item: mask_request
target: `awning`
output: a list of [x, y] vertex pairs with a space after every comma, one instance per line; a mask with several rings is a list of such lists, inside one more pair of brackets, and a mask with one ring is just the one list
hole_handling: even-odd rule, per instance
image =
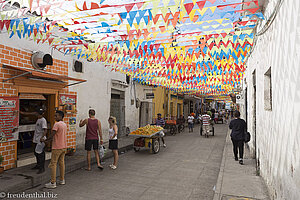
[[46, 98], [41, 94], [36, 94], [24, 93], [20, 93], [19, 98], [20, 99], [24, 99], [39, 100], [46, 100]]
[[7, 65], [3, 64], [3, 68], [6, 68], [16, 70], [23, 72], [24, 72], [23, 74], [12, 77], [13, 78], [4, 79], [3, 82], [5, 82], [7, 81], [18, 77], [31, 75], [31, 76], [44, 79], [49, 79], [62, 81], [66, 81], [68, 80], [73, 81], [77, 81], [77, 83], [73, 83], [66, 86], [68, 86], [75, 85], [81, 83], [86, 82], [86, 80], [82, 79], [75, 78], [63, 75], [61, 75], [55, 74], [40, 70], [32, 69], [28, 68], [24, 68], [12, 66]]

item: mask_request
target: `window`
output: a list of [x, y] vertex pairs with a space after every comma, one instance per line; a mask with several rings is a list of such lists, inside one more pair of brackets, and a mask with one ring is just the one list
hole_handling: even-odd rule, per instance
[[76, 60], [74, 63], [73, 69], [75, 72], [79, 72], [82, 73], [83, 71], [82, 62]]
[[265, 110], [272, 110], [272, 89], [271, 72], [271, 66], [264, 75], [264, 106]]

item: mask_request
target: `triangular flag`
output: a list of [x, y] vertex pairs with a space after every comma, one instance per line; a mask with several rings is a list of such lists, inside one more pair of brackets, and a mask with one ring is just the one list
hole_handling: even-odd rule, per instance
[[205, 5], [206, 1], [206, 0], [202, 1], [200, 1], [196, 2], [200, 10], [202, 10]]
[[184, 4], [184, 6], [186, 10], [187, 14], [191, 14], [190, 13], [192, 10], [194, 6], [194, 4], [192, 3], [186, 3], [188, 4]]
[[125, 4], [125, 8], [127, 12], [130, 12], [133, 7], [135, 4], [136, 3], [132, 3], [128, 4]]

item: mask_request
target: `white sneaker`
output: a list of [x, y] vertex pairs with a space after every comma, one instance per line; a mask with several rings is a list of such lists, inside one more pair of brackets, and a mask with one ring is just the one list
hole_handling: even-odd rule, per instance
[[60, 181], [62, 180], [58, 180], [58, 183], [61, 185], [65, 185], [65, 180]]
[[114, 170], [118, 168], [114, 165], [109, 166], [112, 167], [110, 168]]
[[50, 183], [45, 184], [45, 187], [51, 189], [53, 189], [57, 187], [56, 185], [56, 181], [55, 183], [48, 182]]
[[166, 148], [166, 144], [163, 144], [163, 147]]

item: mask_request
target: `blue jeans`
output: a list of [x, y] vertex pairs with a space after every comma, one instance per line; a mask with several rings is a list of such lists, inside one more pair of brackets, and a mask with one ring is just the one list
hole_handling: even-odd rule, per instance
[[194, 125], [193, 123], [188, 123], [188, 125], [189, 129], [193, 129]]

